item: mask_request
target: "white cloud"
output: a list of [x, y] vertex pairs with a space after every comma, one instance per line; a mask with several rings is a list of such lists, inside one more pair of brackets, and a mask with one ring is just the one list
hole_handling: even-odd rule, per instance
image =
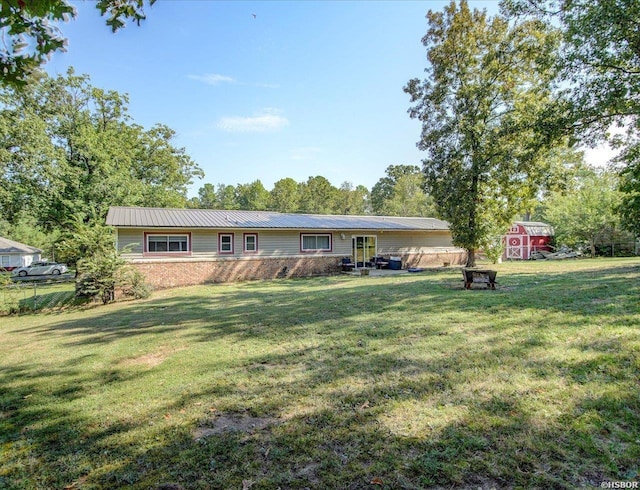
[[219, 129], [230, 132], [271, 132], [280, 130], [289, 125], [288, 119], [279, 115], [272, 110], [268, 110], [256, 115], [248, 117], [236, 116], [228, 117], [224, 117], [218, 120], [216, 127]]
[[203, 82], [210, 85], [217, 85], [223, 83], [234, 83], [237, 81], [233, 78], [228, 76], [217, 74], [206, 74], [204, 75], [189, 75], [189, 78], [195, 80]]
[[277, 89], [281, 87], [277, 84], [265, 83], [253, 83], [241, 82], [232, 77], [219, 74], [206, 74], [202, 75], [187, 75], [190, 79], [202, 82], [206, 84], [215, 86], [223, 83], [227, 83], [236, 85], [272, 89]]
[[320, 153], [321, 149], [317, 147], [298, 147], [300, 148], [295, 148], [291, 150], [290, 156], [291, 160], [300, 161], [308, 160], [312, 158], [317, 154]]

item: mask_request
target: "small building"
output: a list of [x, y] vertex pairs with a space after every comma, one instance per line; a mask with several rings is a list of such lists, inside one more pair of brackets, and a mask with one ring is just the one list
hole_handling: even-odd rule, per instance
[[531, 257], [531, 253], [537, 251], [551, 251], [551, 241], [554, 233], [552, 226], [542, 222], [518, 221], [513, 223], [509, 231], [505, 236], [505, 244], [504, 259], [509, 260], [527, 260]]
[[292, 214], [262, 211], [125, 207], [110, 207], [105, 223], [116, 228], [116, 246], [124, 258], [140, 271], [151, 286], [161, 288], [216, 282], [325, 275], [339, 272], [345, 257], [357, 268], [375, 265], [377, 257], [396, 258], [404, 268], [438, 266], [445, 264], [462, 265], [466, 262], [466, 251], [453, 245], [448, 223], [433, 218]]
[[6, 238], [0, 237], [0, 270], [5, 270], [9, 271], [18, 267], [29, 266], [33, 262], [41, 260], [41, 256], [42, 250]]

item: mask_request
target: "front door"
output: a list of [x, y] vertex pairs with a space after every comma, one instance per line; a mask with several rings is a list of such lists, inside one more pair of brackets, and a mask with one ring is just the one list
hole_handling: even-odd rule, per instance
[[377, 246], [377, 236], [352, 236], [353, 255], [356, 268], [366, 267], [368, 263], [372, 261], [376, 254]]

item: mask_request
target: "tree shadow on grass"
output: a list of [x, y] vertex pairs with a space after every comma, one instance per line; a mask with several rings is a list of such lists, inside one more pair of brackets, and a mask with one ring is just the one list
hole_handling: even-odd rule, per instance
[[[640, 412], [637, 356], [640, 340], [628, 321], [638, 313], [637, 286], [629, 285], [628, 272], [609, 271], [579, 280], [561, 274], [543, 282], [517, 273], [504, 278], [504, 291], [464, 291], [453, 274], [394, 282], [348, 280], [288, 281], [271, 285], [249, 284], [234, 289], [206, 288], [191, 297], [169, 297], [97, 310], [89, 319], [55, 320], [20, 334], [54, 338], [59, 348], [69, 350], [69, 360], [52, 368], [39, 363], [3, 366], [0, 375], [0, 438], [4, 454], [0, 483], [10, 488], [118, 488], [151, 488], [174, 481], [186, 488], [240, 488], [250, 483], [252, 488], [568, 488], [636, 478]], [[135, 350], [141, 353], [178, 340], [191, 348], [174, 352], [163, 364], [145, 366], [129, 362], [134, 350], [124, 348], [124, 341], [147, 337], [155, 339]], [[218, 418], [239, 419], [250, 416], [271, 421], [252, 428], [231, 427], [197, 439], [197, 428], [212, 426]], [[187, 363], [190, 356], [222, 342], [240, 349], [236, 357], [220, 358], [199, 354], [197, 367]], [[152, 386], [147, 403], [130, 413], [128, 400], [118, 400], [118, 393], [133, 398], [139, 395], [126, 390], [136, 382]], [[77, 355], [77, 348], [102, 348], [120, 341], [123, 347], [110, 354], [111, 363], [92, 368], [100, 351]], [[543, 292], [548, 298], [535, 326], [529, 322]], [[84, 405], [103, 398], [107, 408], [86, 409]]]
[[[375, 316], [424, 316], [426, 323], [433, 316], [459, 313], [462, 320], [469, 314], [477, 314], [480, 320], [493, 316], [494, 324], [528, 309], [553, 313], [574, 312], [575, 321], [588, 325], [601, 318], [619, 317], [621, 312], [637, 310], [638, 279], [640, 273], [638, 268], [621, 267], [602, 271], [590, 271], [580, 274], [569, 272], [548, 275], [547, 279], [529, 274], [506, 274], [498, 291], [465, 291], [457, 274], [434, 274], [410, 281], [370, 280], [335, 278], [278, 281], [265, 283], [246, 283], [241, 287], [229, 288], [222, 286], [195, 288], [193, 295], [152, 299], [147, 301], [111, 306], [87, 319], [50, 322], [39, 330], [42, 335], [73, 334], [81, 338], [70, 343], [106, 343], [133, 336], [164, 334], [190, 329], [195, 340], [210, 341], [231, 335], [244, 338], [273, 334], [275, 329], [284, 336], [305, 331], [311, 325], [319, 330], [326, 326], [335, 328], [335, 322], [342, 322], [341, 328], [351, 328], [349, 324], [375, 323]], [[378, 324], [377, 335], [394, 335], [393, 328]], [[635, 274], [635, 285], [628, 277], [630, 273]]]

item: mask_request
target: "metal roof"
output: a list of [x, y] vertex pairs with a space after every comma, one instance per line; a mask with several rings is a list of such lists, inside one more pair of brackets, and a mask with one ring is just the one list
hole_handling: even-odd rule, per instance
[[31, 254], [36, 253], [41, 253], [42, 250], [6, 238], [0, 237], [0, 253], [27, 253]]
[[449, 230], [448, 222], [432, 218], [372, 216], [289, 214], [265, 211], [252, 211], [193, 209], [128, 207], [110, 207], [106, 220], [107, 225], [119, 227], [146, 228], [207, 228], [228, 229], [232, 228], [253, 229], [298, 229], [311, 230], [315, 229], [328, 230], [332, 229], [357, 230]]
[[521, 225], [525, 228], [526, 233], [531, 236], [554, 236], [554, 231], [552, 226], [548, 224], [541, 222], [519, 221], [515, 223]]

